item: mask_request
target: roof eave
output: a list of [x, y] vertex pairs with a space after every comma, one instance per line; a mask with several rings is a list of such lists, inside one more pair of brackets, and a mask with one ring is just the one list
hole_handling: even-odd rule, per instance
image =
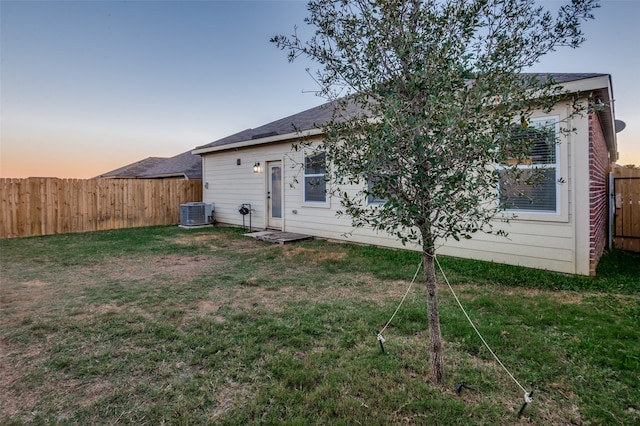
[[604, 108], [595, 112], [604, 128], [603, 132], [612, 163], [616, 161], [618, 156], [617, 147], [617, 138], [615, 128], [615, 113], [613, 93], [611, 78], [611, 74], [604, 74], [599, 76], [569, 82], [562, 84], [562, 87], [572, 93], [595, 93], [599, 98], [598, 100], [602, 102], [605, 106]]
[[197, 155], [201, 155], [213, 152], [251, 147], [253, 146], [281, 142], [294, 139], [306, 138], [323, 134], [323, 129], [315, 128], [307, 130], [287, 133], [287, 134], [276, 135], [262, 138], [245, 140], [233, 143], [210, 147], [205, 147], [193, 150], [192, 154]]
[[154, 174], [146, 175], [140, 175], [136, 178], [143, 179], [148, 179], [167, 178], [177, 177], [181, 178], [188, 179], [188, 177], [185, 173], [181, 172], [177, 172], [173, 173]]
[[[615, 115], [614, 111], [611, 78], [610, 74], [600, 74], [585, 78], [558, 83], [563, 89], [571, 93], [585, 93], [596, 92], [604, 98], [602, 100], [607, 106], [604, 110], [597, 112], [604, 127], [605, 139], [612, 159], [616, 159], [617, 155], [617, 146], [615, 130]], [[280, 142], [314, 136], [323, 134], [322, 129], [316, 128], [307, 130], [269, 136], [255, 139], [247, 139], [232, 143], [196, 148], [190, 152], [195, 155], [202, 155], [210, 153], [244, 148]]]
[[135, 175], [99, 175], [94, 178], [105, 179], [135, 179], [138, 177]]
[[595, 76], [576, 80], [570, 81], [558, 84], [564, 88], [564, 89], [573, 93], [581, 92], [610, 87], [610, 74], [603, 74]]

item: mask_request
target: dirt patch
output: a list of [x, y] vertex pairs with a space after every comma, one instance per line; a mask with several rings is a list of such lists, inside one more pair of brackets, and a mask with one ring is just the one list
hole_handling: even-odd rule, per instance
[[264, 246], [264, 243], [253, 238], [232, 238], [224, 234], [215, 234], [184, 235], [168, 239], [168, 241], [181, 245], [196, 245], [205, 247], [209, 249], [213, 252], [225, 248], [233, 248], [234, 252], [241, 253], [251, 251]]
[[118, 305], [111, 303], [106, 304], [96, 305], [87, 304], [83, 306], [81, 312], [75, 312], [72, 318], [76, 321], [81, 320], [89, 320], [93, 319], [97, 316], [100, 316], [125, 312], [136, 314], [146, 319], [153, 319], [153, 314], [144, 310], [133, 304], [126, 304]]
[[251, 395], [249, 385], [237, 383], [229, 380], [224, 385], [219, 387], [213, 394], [215, 395], [215, 409], [212, 414], [212, 421], [238, 406], [241, 406], [243, 402], [247, 401]]
[[118, 259], [109, 265], [102, 265], [97, 268], [96, 272], [103, 274], [113, 279], [134, 280], [147, 280], [159, 275], [168, 275], [172, 277], [181, 277], [184, 279], [192, 278], [201, 274], [212, 265], [216, 265], [224, 262], [223, 259], [213, 256], [193, 256], [177, 255], [170, 255], [137, 257], [132, 259], [124, 258]]
[[[211, 301], [207, 300], [201, 300], [197, 302], [197, 316], [201, 317], [217, 313], [221, 306], [219, 303], [215, 303]], [[217, 323], [222, 323], [226, 322], [226, 318], [221, 315], [213, 315], [213, 320]], [[191, 318], [187, 317], [184, 319], [187, 321]]]
[[346, 252], [330, 251], [323, 250], [323, 251], [302, 247], [295, 247], [291, 248], [286, 248], [282, 251], [284, 255], [289, 258], [300, 257], [304, 257], [317, 263], [329, 260], [338, 261], [342, 260], [346, 257], [347, 253]]
[[87, 312], [88, 316], [98, 315], [102, 315], [106, 314], [123, 312], [128, 308], [124, 305], [119, 306], [114, 304], [108, 303], [110, 304], [106, 304], [94, 306], [88, 306]]
[[201, 273], [204, 269], [213, 264], [219, 264], [224, 262], [223, 259], [212, 256], [201, 256], [193, 257], [174, 255], [169, 256], [163, 256], [159, 258], [151, 260], [150, 268], [154, 270], [157, 273], [190, 278]]
[[105, 379], [95, 382], [89, 383], [86, 387], [84, 391], [84, 398], [80, 398], [80, 405], [84, 407], [88, 407], [98, 400], [106, 395], [113, 393], [114, 389], [114, 385]]
[[[0, 405], [0, 418], [7, 416], [12, 416], [22, 411], [28, 411], [38, 399], [42, 389], [29, 387], [21, 386], [20, 381], [30, 372], [30, 364], [36, 364], [42, 362], [44, 358], [43, 349], [42, 345], [30, 345], [26, 347], [15, 345], [9, 346], [0, 338], [0, 372], [0, 391], [3, 395], [2, 402]], [[18, 361], [15, 362], [16, 355], [18, 355]]]
[[[407, 290], [409, 283], [403, 280], [389, 281], [382, 281], [366, 275], [354, 274], [350, 276], [344, 276], [340, 282], [336, 283], [302, 286], [289, 285], [275, 288], [261, 286], [259, 278], [250, 278], [244, 281], [244, 285], [231, 288], [217, 288], [211, 291], [207, 301], [198, 301], [197, 315], [202, 316], [217, 312], [223, 308], [229, 308], [233, 311], [245, 311], [258, 308], [265, 309], [272, 312], [281, 312], [291, 303], [332, 301], [337, 300], [350, 300], [358, 302], [372, 302], [384, 307], [390, 300], [400, 300]], [[415, 285], [410, 292], [410, 297], [420, 297]], [[216, 317], [220, 322], [222, 317]]]
[[219, 310], [220, 306], [210, 301], [204, 300], [202, 300], [197, 302], [198, 313], [203, 316], [212, 313], [216, 312]]
[[[194, 256], [171, 254], [156, 256], [139, 256], [115, 258], [106, 263], [87, 266], [70, 266], [58, 271], [43, 271], [43, 278], [21, 281], [20, 277], [11, 279], [4, 277], [0, 280], [0, 286], [3, 290], [0, 296], [0, 324], [9, 324], [18, 322], [36, 312], [46, 312], [54, 307], [57, 302], [74, 299], [85, 289], [104, 284], [107, 281], [148, 281], [161, 276], [172, 280], [188, 281], [220, 268], [227, 260], [221, 257], [204, 255]], [[124, 308], [113, 305], [85, 306], [86, 315], [97, 314]], [[51, 275], [52, 281], [45, 279]]]
[[192, 245], [195, 243], [201, 244], [215, 242], [226, 241], [229, 239], [223, 234], [215, 234], [186, 235], [172, 238], [171, 237], [170, 241], [177, 244], [184, 245]]
[[2, 290], [0, 294], [0, 325], [10, 324], [18, 320], [22, 319], [36, 311], [36, 307], [41, 305], [51, 300], [58, 300], [61, 289], [43, 280], [13, 281], [2, 279], [0, 283]]
[[29, 280], [31, 281], [23, 282], [22, 285], [29, 288], [41, 288], [45, 287], [49, 284], [48, 283], [41, 280]]

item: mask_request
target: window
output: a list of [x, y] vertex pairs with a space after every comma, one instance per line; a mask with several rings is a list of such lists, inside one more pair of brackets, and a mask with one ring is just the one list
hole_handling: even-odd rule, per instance
[[312, 152], [314, 153], [305, 154], [304, 173], [304, 182], [303, 199], [305, 203], [320, 203], [325, 204], [327, 201], [325, 173], [326, 167], [325, 163], [326, 159], [326, 154], [323, 152]]
[[500, 202], [507, 210], [536, 213], [555, 213], [559, 211], [558, 201], [560, 192], [559, 185], [559, 169], [558, 165], [559, 149], [557, 141], [558, 130], [557, 118], [533, 119], [530, 126], [524, 129], [517, 127], [512, 134], [512, 139], [524, 144], [526, 148], [524, 157], [517, 159], [508, 159], [506, 163], [514, 167], [509, 169], [503, 169], [500, 173]]
[[380, 205], [386, 203], [387, 198], [381, 197], [376, 194], [378, 189], [376, 184], [379, 178], [373, 177], [368, 180], [367, 184], [366, 193], [367, 197], [366, 198], [367, 205]]

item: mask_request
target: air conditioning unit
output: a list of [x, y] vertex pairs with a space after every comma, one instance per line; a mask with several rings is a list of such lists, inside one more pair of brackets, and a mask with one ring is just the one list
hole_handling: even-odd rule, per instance
[[180, 226], [199, 226], [213, 224], [214, 220], [213, 215], [214, 209], [212, 204], [200, 202], [192, 202], [180, 205]]

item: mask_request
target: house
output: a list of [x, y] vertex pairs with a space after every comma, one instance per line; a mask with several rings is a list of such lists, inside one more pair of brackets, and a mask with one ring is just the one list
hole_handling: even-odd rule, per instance
[[[600, 257], [608, 243], [608, 198], [606, 185], [608, 172], [617, 159], [617, 152], [611, 76], [607, 74], [553, 74], [555, 81], [571, 92], [586, 96], [592, 94], [608, 106], [603, 109], [581, 117], [574, 117], [569, 124], [576, 132], [561, 136], [557, 124], [556, 131], [560, 141], [548, 167], [556, 172], [556, 179], [552, 180], [543, 205], [518, 211], [518, 218], [503, 226], [509, 237], [479, 233], [469, 240], [444, 242], [439, 254], [517, 265], [574, 274], [593, 275]], [[339, 201], [327, 196], [321, 185], [312, 187], [311, 182], [323, 182], [323, 169], [309, 166], [304, 157], [310, 152], [292, 150], [292, 144], [302, 136], [322, 140], [322, 131], [315, 125], [329, 120], [332, 111], [326, 106], [320, 106], [273, 122], [254, 129], [249, 129], [196, 148], [192, 153], [202, 156], [204, 192], [203, 202], [215, 203], [217, 222], [241, 226], [243, 218], [238, 209], [244, 204], [251, 204], [253, 226], [308, 234], [313, 236], [393, 247], [401, 247], [400, 243], [392, 236], [366, 229], [352, 229], [350, 217], [336, 217]], [[532, 123], [556, 121], [569, 115], [569, 106], [559, 102], [551, 112], [534, 114]]]
[[192, 179], [202, 179], [202, 173], [201, 156], [195, 155], [190, 150], [169, 158], [157, 157], [150, 157], [130, 164], [100, 175], [96, 178], [116, 178], [125, 179], [142, 178], [146, 179], [169, 178]]

